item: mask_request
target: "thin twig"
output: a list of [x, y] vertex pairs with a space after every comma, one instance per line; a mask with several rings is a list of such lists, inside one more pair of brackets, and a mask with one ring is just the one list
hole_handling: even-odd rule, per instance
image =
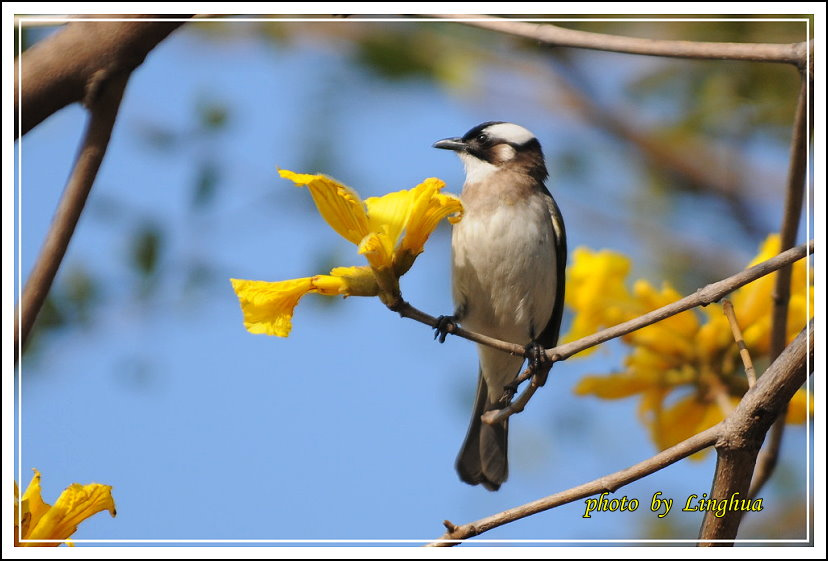
[[798, 246], [722, 280], [708, 285], [692, 294], [673, 303], [633, 319], [572, 342], [561, 345], [546, 351], [547, 360], [554, 362], [566, 359], [579, 352], [693, 308], [716, 302], [731, 292], [757, 279], [767, 275], [808, 255], [813, 252], [813, 241]]
[[679, 178], [677, 185], [688, 184], [697, 189], [721, 198], [733, 216], [747, 232], [759, 235], [767, 230], [753, 212], [749, 212], [749, 202], [755, 194], [742, 175], [733, 173], [733, 169], [743, 170], [749, 165], [737, 152], [708, 138], [691, 138], [679, 144], [664, 142], [662, 136], [642, 128], [640, 116], [633, 115], [628, 107], [608, 107], [599, 102], [588, 81], [573, 61], [566, 57], [550, 57], [549, 62], [559, 80], [556, 85], [561, 94], [566, 95], [569, 105], [585, 119], [618, 138], [628, 147], [633, 148], [653, 166]]
[[708, 373], [703, 379], [710, 387], [710, 391], [718, 406], [722, 412], [724, 417], [729, 416], [736, 408], [730, 400], [730, 395], [726, 387], [715, 373]]
[[[447, 332], [474, 342], [488, 346], [492, 348], [518, 356], [525, 356], [525, 349], [519, 345], [494, 338], [465, 329], [455, 324], [449, 324]], [[428, 325], [433, 328], [438, 327], [438, 318], [430, 315], [416, 308], [406, 301], [400, 300], [388, 306], [391, 310], [399, 313], [401, 317], [412, 319], [421, 323]]]
[[757, 459], [749, 494], [750, 499], [756, 498], [773, 473], [777, 464], [786, 425], [787, 406], [781, 412], [769, 431], [769, 436], [767, 442], [760, 451]]
[[656, 40], [574, 30], [560, 27], [549, 23], [536, 23], [479, 15], [430, 14], [430, 17], [448, 19], [463, 19], [460, 23], [538, 41], [548, 45], [633, 54], [696, 59], [720, 59], [765, 62], [786, 63], [804, 68], [812, 42], [806, 42], [787, 44], [737, 43], [670, 40]]
[[756, 381], [755, 371], [751, 357], [744, 341], [742, 332], [737, 320], [732, 303], [729, 299], [724, 299], [722, 303], [724, 312], [727, 318], [741, 357], [744, 366], [749, 388], [751, 388], [755, 385]]
[[[564, 360], [582, 351], [607, 341], [624, 335], [693, 308], [710, 304], [719, 300], [731, 292], [755, 280], [771, 273], [804, 257], [813, 251], [813, 241], [782, 253], [772, 258], [715, 283], [710, 284], [692, 294], [673, 303], [633, 319], [569, 343], [563, 344], [545, 351], [547, 362], [552, 363]], [[526, 349], [519, 345], [500, 340], [464, 329], [454, 324], [449, 324], [448, 333], [518, 356], [526, 356]], [[523, 410], [526, 404], [539, 387], [531, 384], [517, 400], [505, 408], [492, 413], [484, 419], [488, 423], [501, 422], [510, 416]], [[438, 324], [438, 318], [421, 311], [402, 299], [387, 307], [403, 316], [436, 328]], [[534, 378], [531, 369], [526, 369], [514, 383], [515, 387], [527, 379]]]
[[481, 420], [486, 424], [495, 425], [500, 424], [512, 415], [523, 411], [526, 405], [535, 393], [541, 386], [539, 381], [540, 377], [532, 373], [532, 367], [526, 370], [532, 374], [528, 375], [531, 379], [530, 383], [517, 399], [514, 400], [502, 409], [489, 411], [481, 416]]
[[42, 249], [25, 285], [15, 318], [15, 362], [16, 364], [62, 261], [106, 151], [129, 74], [125, 73], [114, 77], [101, 87], [98, 97], [90, 101], [89, 108], [91, 115], [74, 168], [66, 186]]
[[613, 492], [626, 485], [662, 469], [711, 445], [723, 446], [732, 445], [746, 438], [751, 441], [764, 433], [769, 425], [768, 417], [774, 417], [790, 399], [803, 380], [807, 355], [813, 353], [813, 343], [812, 326], [807, 326], [745, 396], [732, 416], [718, 424], [683, 441], [638, 464], [572, 488], [467, 524], [457, 525], [447, 521], [443, 524], [450, 530], [428, 546], [451, 546], [495, 528], [555, 507], [589, 497], [604, 492]]
[[624, 469], [572, 488], [467, 524], [453, 525], [454, 529], [428, 545], [433, 546], [451, 546], [492, 529], [543, 511], [603, 492], [612, 492], [626, 485], [662, 469], [715, 443], [720, 434], [721, 427], [720, 423], [646, 460]]
[[[808, 123], [806, 118], [809, 93], [812, 82], [803, 75], [793, 128], [784, 212], [780, 233], [780, 252], [787, 250], [794, 245], [801, 218], [808, 166], [808, 146], [810, 137]], [[773, 296], [773, 303], [771, 337], [771, 360], [775, 359], [785, 346], [788, 307], [792, 267], [786, 267], [781, 269], [777, 275]]]
[[[652, 324], [693, 308], [716, 302], [731, 292], [745, 285], [799, 260], [813, 252], [813, 241], [810, 241], [724, 279], [699, 289], [695, 293], [670, 304], [628, 321], [600, 331], [580, 339], [545, 350], [546, 360], [553, 363], [564, 360], [584, 350]], [[483, 335], [451, 324], [448, 329], [448, 333], [518, 356], [527, 356], [526, 349], [519, 345]], [[438, 326], [438, 319], [416, 308], [406, 301], [401, 300], [388, 307], [402, 316], [419, 322], [434, 328]]]

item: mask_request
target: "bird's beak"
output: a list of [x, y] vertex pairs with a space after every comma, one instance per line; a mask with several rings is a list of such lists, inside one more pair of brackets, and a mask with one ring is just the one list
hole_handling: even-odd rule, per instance
[[456, 137], [454, 138], [448, 138], [440, 140], [434, 143], [432, 147], [436, 148], [449, 150], [456, 151], [465, 151], [467, 147], [466, 143], [463, 142], [461, 138]]

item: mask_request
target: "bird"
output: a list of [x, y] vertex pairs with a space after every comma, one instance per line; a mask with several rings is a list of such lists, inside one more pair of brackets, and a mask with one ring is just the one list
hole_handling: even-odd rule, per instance
[[[454, 314], [439, 318], [435, 334], [443, 343], [449, 325], [459, 323], [466, 329], [523, 346], [535, 357], [536, 370], [542, 366], [542, 350], [557, 345], [563, 313], [567, 254], [565, 225], [559, 207], [545, 184], [548, 174], [540, 142], [527, 128], [510, 122], [490, 121], [474, 127], [461, 137], [445, 138], [434, 143], [433, 148], [455, 151], [465, 166], [465, 180], [460, 196], [464, 210], [463, 218], [452, 229], [452, 290]], [[481, 484], [490, 491], [497, 491], [508, 477], [508, 420], [494, 425], [483, 423], [480, 417], [487, 412], [505, 408], [515, 391], [507, 389], [520, 372], [524, 359], [478, 343], [479, 370], [477, 390], [470, 425], [455, 464], [460, 480], [472, 485]]]

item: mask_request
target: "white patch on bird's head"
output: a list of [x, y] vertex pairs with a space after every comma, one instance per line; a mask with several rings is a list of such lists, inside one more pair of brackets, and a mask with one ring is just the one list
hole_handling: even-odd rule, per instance
[[470, 184], [484, 181], [490, 175], [498, 170], [498, 167], [490, 163], [480, 159], [466, 152], [457, 152], [464, 165], [466, 174], [466, 183]]
[[518, 145], [523, 145], [536, 137], [527, 129], [519, 125], [512, 123], [499, 123], [486, 127], [485, 132], [494, 139], [498, 139]]
[[506, 162], [514, 158], [517, 152], [510, 144], [499, 144], [494, 146], [491, 150], [492, 154], [497, 162], [501, 163]]

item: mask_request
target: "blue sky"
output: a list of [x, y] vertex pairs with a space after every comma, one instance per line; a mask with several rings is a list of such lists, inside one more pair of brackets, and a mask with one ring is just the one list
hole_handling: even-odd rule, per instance
[[[430, 539], [443, 534], [442, 521], [468, 522], [613, 472], [649, 457], [655, 450], [636, 418], [636, 400], [606, 401], [576, 397], [571, 389], [584, 374], [609, 372], [620, 365], [622, 345], [614, 342], [591, 358], [560, 363], [525, 411], [510, 421], [510, 479], [497, 494], [464, 485], [452, 466], [466, 430], [477, 370], [474, 345], [454, 337], [439, 346], [428, 328], [390, 313], [375, 299], [351, 298], [331, 306], [312, 296], [300, 302], [287, 340], [246, 333], [228, 278], [279, 280], [327, 272], [321, 266], [362, 264], [360, 256], [313, 212], [306, 193], [278, 177], [275, 167], [330, 174], [368, 196], [411, 187], [429, 175], [443, 178], [458, 193], [464, 172], [455, 157], [429, 147], [436, 139], [458, 135], [484, 120], [508, 120], [526, 125], [540, 138], [550, 161], [573, 146], [588, 146], [588, 167], [579, 184], [553, 168], [550, 186], [566, 217], [571, 247], [612, 248], [632, 256], [638, 275], [659, 283], [660, 258], [640, 238], [665, 218], [632, 215], [641, 172], [619, 145], [544, 98], [545, 78], [483, 61], [474, 68], [479, 96], [426, 81], [387, 82], [352, 64], [341, 44], [320, 42], [312, 35], [286, 47], [241, 30], [218, 39], [185, 26], [154, 50], [131, 79], [105, 161], [59, 275], [81, 265], [101, 278], [104, 304], [88, 325], [50, 333], [34, 356], [24, 357], [16, 383], [22, 381], [20, 464], [25, 485], [34, 466], [42, 472], [45, 498], [53, 500], [68, 483], [95, 481], [112, 485], [119, 516], [98, 515], [81, 526], [77, 539]], [[686, 512], [656, 523], [648, 502], [656, 491], [678, 499], [708, 491], [715, 458], [710, 454], [702, 461], [684, 461], [616, 492], [643, 503], [635, 513], [602, 513], [585, 520], [583, 500], [489, 532], [488, 539], [622, 539], [653, 536], [655, 523], [669, 536], [694, 539], [701, 516]], [[86, 115], [74, 105], [49, 118], [22, 139], [21, 268], [24, 280], [33, 264], [73, 158]], [[432, 315], [450, 313], [449, 231], [446, 225], [435, 233], [401, 287], [407, 300]], [[165, 239], [154, 297], [143, 299], [124, 259], [130, 234], [147, 222], [163, 225]], [[149, 126], [184, 132], [199, 126], [194, 106], [204, 101], [229, 107], [227, 127], [161, 151], [140, 140]], [[713, 244], [727, 228], [710, 204], [688, 199], [672, 230], [677, 237]], [[193, 212], [191, 200], [196, 161], [213, 159], [222, 171], [215, 197], [207, 210]], [[780, 478], [804, 478], [805, 429], [793, 426], [786, 434]], [[597, 74], [599, 93], [610, 98], [637, 69], [637, 59], [616, 57]], [[757, 146], [755, 156], [783, 170], [788, 155], [784, 146]], [[329, 154], [330, 169], [304, 169], [318, 137]], [[747, 263], [757, 246], [748, 239], [732, 247], [734, 272]], [[188, 265], [208, 263], [209, 280], [194, 286], [188, 284]], [[763, 192], [759, 213], [779, 209], [779, 199]], [[766, 505], [792, 488], [770, 485]], [[508, 42], [495, 42], [498, 56], [510, 56]], [[771, 509], [747, 523], [768, 523]]]

